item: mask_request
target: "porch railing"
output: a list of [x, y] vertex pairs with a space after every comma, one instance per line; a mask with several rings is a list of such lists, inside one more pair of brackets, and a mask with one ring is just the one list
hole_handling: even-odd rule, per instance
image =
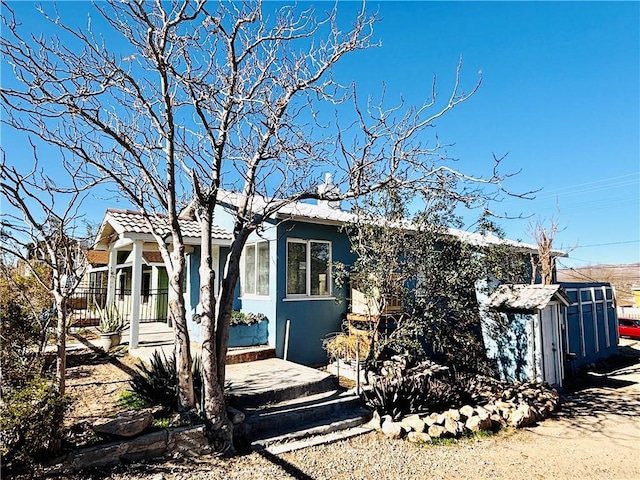
[[[103, 309], [106, 305], [107, 289], [82, 289], [76, 291], [67, 303], [72, 316], [71, 321], [74, 327], [99, 326], [100, 318], [96, 305]], [[158, 289], [143, 292], [140, 297], [140, 313], [139, 318], [141, 323], [158, 322], [166, 322], [168, 313], [168, 289]], [[132, 295], [130, 290], [116, 290], [114, 301], [115, 306], [125, 319], [131, 320]]]

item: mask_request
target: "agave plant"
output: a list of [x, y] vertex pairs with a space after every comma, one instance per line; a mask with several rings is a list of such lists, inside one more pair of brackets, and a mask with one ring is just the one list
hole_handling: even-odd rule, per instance
[[112, 303], [104, 308], [102, 308], [96, 304], [96, 308], [100, 317], [100, 323], [97, 328], [98, 332], [105, 334], [122, 332], [127, 327], [129, 322], [123, 318], [115, 304]]
[[[171, 353], [168, 357], [156, 350], [153, 353], [148, 366], [141, 362], [137, 367], [139, 369], [133, 373], [129, 382], [132, 391], [138, 394], [143, 399], [148, 401], [152, 404], [159, 404], [172, 409], [177, 408], [177, 384], [176, 361], [175, 354]], [[197, 403], [200, 403], [202, 387], [202, 370], [200, 358], [196, 356], [193, 361], [192, 366], [192, 371], [194, 386], [194, 391]]]

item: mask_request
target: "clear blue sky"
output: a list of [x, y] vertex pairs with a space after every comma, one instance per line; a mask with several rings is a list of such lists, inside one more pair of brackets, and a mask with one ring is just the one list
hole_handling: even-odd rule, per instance
[[[557, 236], [556, 247], [575, 248], [562, 263], [573, 267], [596, 263], [640, 263], [640, 2], [368, 2], [367, 9], [378, 10], [381, 18], [374, 35], [382, 41], [382, 47], [348, 56], [336, 71], [339, 79], [356, 81], [361, 95], [379, 93], [384, 81], [389, 99], [404, 97], [408, 103], [420, 103], [429, 96], [433, 74], [437, 74], [439, 95], [447, 96], [460, 54], [464, 56], [463, 87], [468, 91], [474, 84], [481, 69], [484, 81], [478, 94], [437, 122], [437, 132], [443, 142], [456, 144], [448, 152], [459, 160], [460, 169], [477, 174], [487, 174], [493, 157], [509, 153], [503, 169], [522, 172], [506, 185], [514, 192], [542, 189], [532, 201], [508, 200], [494, 209], [512, 215], [523, 214], [545, 219], [555, 216], [563, 229]], [[502, 221], [507, 237], [528, 240], [527, 220]], [[67, 2], [60, 11], [83, 23], [92, 5], [82, 2]], [[346, 22], [361, 6], [355, 2], [340, 2], [339, 10]], [[3, 129], [2, 144], [7, 150], [20, 147], [19, 138]], [[33, 16], [32, 3], [12, 3], [19, 13]], [[104, 209], [96, 208], [94, 221], [100, 221]], [[318, 10], [330, 9], [331, 3], [319, 3]]]
[[[384, 79], [389, 93], [402, 93], [409, 102], [418, 102], [427, 95], [433, 73], [437, 73], [441, 94], [447, 95], [459, 56], [464, 55], [463, 84], [470, 88], [481, 69], [484, 80], [478, 94], [436, 124], [441, 140], [456, 143], [449, 151], [468, 172], [487, 173], [492, 155], [508, 155], [503, 168], [522, 172], [507, 184], [513, 192], [542, 188], [533, 201], [509, 200], [494, 209], [513, 215], [520, 213], [548, 220], [555, 215], [562, 230], [557, 236], [556, 247], [575, 248], [562, 263], [575, 267], [599, 263], [640, 262], [640, 2], [384, 2], [377, 4], [382, 19], [376, 31], [384, 47], [356, 55], [345, 68], [352, 69], [360, 88], [375, 90]], [[509, 238], [528, 240], [527, 227], [530, 220], [501, 222]]]

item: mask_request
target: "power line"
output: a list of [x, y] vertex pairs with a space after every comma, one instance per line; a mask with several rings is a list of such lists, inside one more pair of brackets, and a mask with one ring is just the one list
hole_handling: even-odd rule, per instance
[[573, 247], [576, 249], [580, 248], [597, 247], [601, 246], [618, 245], [624, 244], [639, 243], [640, 239], [636, 240], [635, 240], [616, 242], [604, 243], [596, 244], [584, 245]]
[[[547, 190], [548, 191], [542, 190], [545, 195], [553, 195], [557, 193], [567, 191], [572, 192], [580, 189], [578, 187], [594, 186], [600, 184], [605, 184], [600, 187], [595, 188], [602, 188], [607, 187], [611, 184], [613, 180], [627, 179], [640, 176], [640, 172], [636, 172], [628, 174], [606, 178], [589, 182], [579, 184], [569, 185], [555, 189]], [[627, 181], [626, 183], [632, 184], [636, 182], [632, 181]], [[587, 191], [591, 189], [589, 189], [582, 189]]]

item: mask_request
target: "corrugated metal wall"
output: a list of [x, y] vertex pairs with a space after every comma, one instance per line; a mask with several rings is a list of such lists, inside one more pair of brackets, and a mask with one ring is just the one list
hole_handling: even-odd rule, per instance
[[564, 315], [566, 352], [575, 354], [575, 359], [568, 364], [569, 370], [588, 364], [617, 353], [618, 349], [618, 324], [615, 303], [615, 293], [610, 283], [585, 283], [561, 282], [560, 284], [573, 303], [570, 307], [566, 308]]

